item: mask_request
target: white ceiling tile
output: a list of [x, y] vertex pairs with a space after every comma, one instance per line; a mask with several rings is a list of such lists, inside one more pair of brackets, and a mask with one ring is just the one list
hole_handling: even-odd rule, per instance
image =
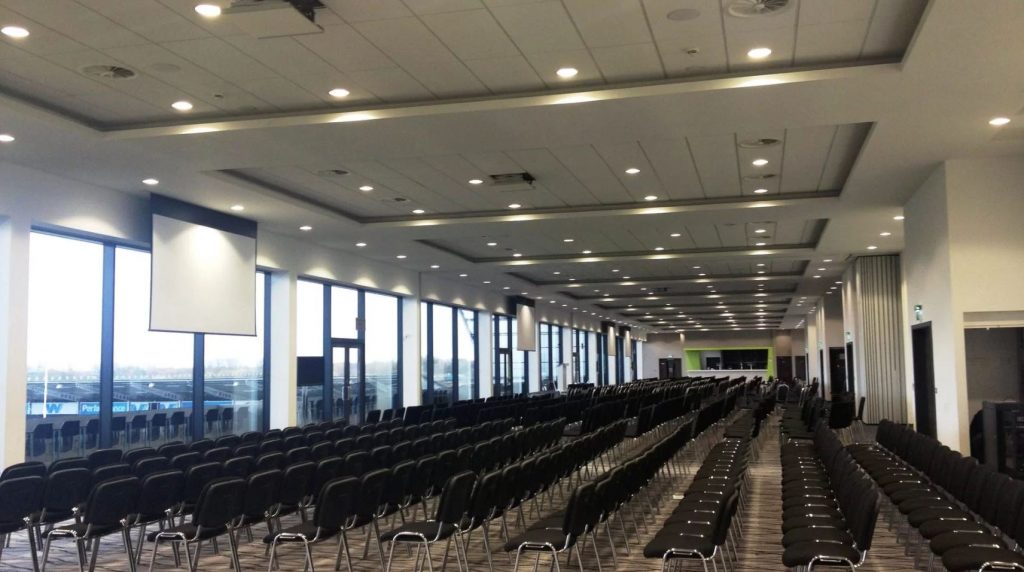
[[[714, 224], [708, 223], [694, 223], [687, 226], [687, 230], [694, 242], [696, 248], [719, 248], [722, 246], [721, 241]], [[707, 266], [706, 264], [701, 266]]]
[[552, 154], [571, 172], [574, 177], [587, 187], [590, 192], [602, 204], [608, 204], [629, 202], [629, 195], [617, 177], [593, 147], [588, 145], [564, 147], [551, 149]]
[[716, 230], [721, 240], [722, 247], [731, 248], [739, 248], [749, 245], [748, 234], [743, 224], [726, 223], [716, 225]]
[[653, 140], [642, 140], [640, 144], [661, 182], [667, 199], [699, 199], [705, 196], [685, 139], [655, 139]]
[[133, 32], [153, 42], [177, 41], [204, 38], [210, 36], [209, 32], [158, 2], [151, 0], [78, 0], [78, 2], [97, 12]]
[[[102, 84], [68, 68], [61, 60], [51, 59], [59, 57], [63, 54], [52, 54], [45, 58], [25, 52], [7, 44], [0, 43], [0, 69], [16, 75], [33, 82], [48, 86], [47, 90], [69, 96], [78, 94], [91, 93], [98, 93], [104, 91]], [[94, 53], [91, 50], [83, 53]], [[42, 97], [46, 92], [38, 94]]]
[[851, 21], [865, 21], [870, 18], [875, 5], [878, 0], [846, 0], [839, 2], [832, 0], [801, 0], [799, 7], [799, 22], [800, 26]]
[[788, 220], [777, 223], [775, 227], [774, 244], [799, 244], [805, 242], [804, 236], [806, 226], [805, 221], [800, 221]]
[[[557, 89], [565, 89], [578, 86], [603, 82], [603, 78], [589, 51], [585, 50], [576, 50], [574, 51], [534, 53], [527, 53], [526, 57], [541, 78], [549, 87]], [[570, 67], [578, 69], [578, 74], [570, 79], [563, 79], [556, 74], [557, 70], [565, 67]]]
[[401, 0], [322, 0], [325, 5], [349, 23], [362, 22], [408, 17], [414, 15]]
[[31, 37], [17, 42], [17, 48], [36, 55], [43, 55], [71, 51], [79, 51], [89, 49], [85, 45], [72, 39], [67, 36], [28, 19], [0, 5], [0, 21], [7, 25], [19, 25], [31, 31]]
[[521, 56], [514, 57], [464, 61], [465, 64], [487, 88], [496, 93], [541, 90], [546, 86], [526, 59]]
[[327, 74], [336, 73], [336, 69], [305, 46], [294, 39], [289, 37], [259, 39], [246, 35], [240, 35], [223, 38], [239, 51], [257, 60], [275, 73], [287, 78], [318, 74]]
[[795, 53], [795, 61], [796, 65], [850, 61], [854, 61], [858, 58], [867, 31], [868, 21], [864, 20], [858, 21], [854, 20], [817, 25], [806, 25], [800, 26]]
[[519, 51], [487, 10], [471, 10], [473, 11], [452, 12], [422, 16], [422, 20], [455, 55], [464, 60], [502, 58], [519, 56]]
[[573, 23], [561, 2], [554, 0], [497, 6], [492, 7], [492, 12], [512, 39], [523, 53], [528, 54], [544, 52], [552, 52], [582, 50], [584, 45]]
[[598, 48], [592, 48], [591, 52], [606, 81], [610, 82], [647, 81], [654, 79], [661, 79], [664, 75], [656, 47], [651, 43]]
[[900, 54], [908, 44], [916, 29], [922, 13], [927, 4], [927, 0], [884, 0], [877, 3], [863, 49], [862, 57], [896, 56]]
[[641, 4], [638, 0], [562, 0], [570, 14], [585, 42], [590, 48], [651, 43], [652, 39]]
[[[658, 175], [648, 161], [639, 144], [635, 142], [616, 144], [596, 144], [595, 148], [629, 194], [629, 199], [635, 202], [642, 202], [645, 196], [652, 195], [664, 200], [665, 198]], [[628, 174], [624, 171], [631, 168], [639, 169], [640, 173]]]
[[544, 184], [545, 188], [563, 203], [569, 205], [586, 205], [598, 202], [596, 198], [584, 184], [579, 180], [547, 149], [525, 149], [511, 151], [507, 153], [510, 157]]
[[[643, 4], [649, 25], [656, 39], [660, 41], [676, 41], [697, 32], [707, 34], [716, 29], [721, 35], [721, 6], [718, 0], [643, 0]], [[681, 21], [671, 20], [666, 17], [670, 12], [680, 9], [699, 10], [699, 15], [696, 19]]]
[[322, 106], [323, 100], [287, 79], [281, 78], [266, 78], [264, 79], [256, 79], [240, 82], [239, 87], [271, 105], [283, 110], [310, 109]]
[[42, 22], [48, 27], [70, 38], [93, 48], [114, 47], [146, 43], [146, 39], [96, 12], [72, 0], [6, 0], [5, 7], [36, 21]]
[[370, 70], [352, 71], [349, 75], [370, 92], [383, 101], [390, 102], [412, 101], [433, 99], [433, 94], [414, 78], [399, 67]]
[[406, 6], [413, 12], [418, 15], [436, 14], [441, 13], [480, 9], [485, 7], [479, 0], [405, 0]]
[[[362, 86], [358, 84], [354, 78], [336, 71], [324, 74], [316, 74], [291, 77], [290, 80], [324, 102], [340, 107], [373, 103], [377, 101], [375, 95]], [[347, 90], [351, 93], [343, 99], [337, 99], [329, 95], [329, 91], [336, 88], [342, 88]]]
[[839, 126], [836, 136], [832, 144], [831, 149], [822, 174], [819, 190], [838, 190], [842, 188], [850, 171], [853, 166], [868, 135], [871, 125], [866, 123]]
[[229, 81], [243, 81], [253, 79], [272, 78], [278, 76], [273, 70], [219, 38], [202, 39], [178, 42], [169, 42], [162, 44], [166, 48], [199, 66]]
[[740, 181], [734, 135], [716, 135], [712, 136], [689, 137], [688, 140], [706, 197], [736, 196], [740, 194]]
[[667, 73], [671, 76], [721, 73], [726, 71], [728, 64], [724, 36], [718, 31], [712, 29], [701, 34], [685, 35], [669, 40], [659, 40], [657, 46]]
[[335, 26], [325, 26], [323, 33], [298, 37], [297, 40], [320, 57], [341, 71], [348, 72], [388, 68], [394, 66], [394, 62], [353, 28], [347, 25], [337, 25]]
[[835, 126], [818, 126], [787, 130], [785, 144], [785, 156], [781, 176], [781, 191], [785, 193], [813, 191], [817, 189], [833, 139], [837, 130]]

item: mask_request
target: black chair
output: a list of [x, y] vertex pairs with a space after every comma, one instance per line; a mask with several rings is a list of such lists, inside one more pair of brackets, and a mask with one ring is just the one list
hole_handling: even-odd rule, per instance
[[50, 464], [47, 470], [47, 475], [51, 475], [58, 471], [76, 468], [81, 468], [90, 469], [90, 465], [87, 459], [80, 457], [60, 459]]
[[168, 419], [166, 413], [156, 413], [149, 419], [149, 437], [151, 441], [156, 440], [161, 440], [167, 437]]
[[194, 510], [199, 498], [207, 485], [214, 480], [220, 477], [221, 467], [219, 463], [210, 462], [193, 465], [185, 473], [186, 482], [179, 514], [182, 516], [189, 514]]
[[242, 517], [239, 525], [245, 529], [248, 540], [252, 542], [252, 534], [251, 527], [256, 524], [268, 522], [268, 530], [273, 531], [270, 521], [274, 506], [278, 501], [284, 475], [282, 471], [274, 469], [255, 472], [248, 476], [245, 495], [242, 510]]
[[169, 433], [173, 435], [175, 438], [184, 437], [187, 432], [185, 412], [177, 411], [172, 413], [169, 420]]
[[157, 448], [157, 453], [169, 459], [171, 459], [178, 455], [188, 452], [188, 447], [184, 443], [178, 442], [170, 442], [162, 445]]
[[213, 440], [204, 438], [193, 442], [188, 446], [188, 450], [192, 452], [196, 452], [201, 455], [215, 447], [215, 444]]
[[0, 475], [0, 481], [31, 476], [36, 476], [45, 477], [47, 474], [47, 467], [44, 463], [38, 462], [23, 462], [7, 467]]
[[274, 521], [277, 528], [281, 528], [280, 518], [286, 515], [299, 512], [301, 518], [305, 521], [305, 513], [301, 511], [309, 490], [309, 484], [315, 476], [316, 464], [307, 461], [290, 465], [285, 468], [278, 503], [271, 517]]
[[353, 510], [353, 517], [346, 525], [346, 530], [365, 527], [367, 531], [367, 538], [364, 547], [364, 559], [368, 553], [371, 537], [376, 540], [378, 554], [382, 570], [384, 566], [384, 558], [380, 540], [378, 520], [383, 513], [383, 502], [390, 477], [390, 471], [386, 469], [381, 469], [365, 473], [360, 479], [359, 494]]
[[[0, 560], [2, 560], [3, 549], [6, 545], [10, 534], [30, 528], [31, 517], [41, 506], [45, 484], [45, 479], [40, 475], [19, 476], [0, 479]], [[28, 534], [33, 565], [33, 571], [38, 569], [36, 550], [36, 534]]]
[[340, 561], [343, 549], [349, 571], [352, 572], [351, 560], [348, 549], [348, 544], [344, 529], [347, 522], [353, 517], [357, 498], [361, 494], [360, 480], [352, 477], [344, 477], [331, 480], [324, 484], [317, 495], [318, 501], [312, 520], [269, 534], [264, 538], [264, 542], [271, 546], [271, 569], [277, 559], [278, 544], [302, 543], [305, 553], [305, 567], [312, 572], [316, 572], [311, 551], [311, 545], [327, 540], [340, 535], [340, 540], [335, 569], [339, 568]]
[[252, 457], [246, 456], [233, 457], [223, 462], [223, 466], [222, 475], [243, 478], [248, 478], [256, 466], [256, 462]]
[[216, 447], [203, 452], [203, 460], [206, 462], [215, 462], [222, 463], [232, 457], [232, 450], [228, 447]]
[[103, 466], [121, 463], [123, 452], [119, 449], [100, 449], [90, 453], [87, 458], [90, 464], [90, 468], [93, 470]]
[[135, 462], [132, 469], [134, 475], [141, 480], [151, 474], [172, 469], [171, 463], [166, 457], [158, 456], [141, 458]]
[[361, 477], [367, 471], [371, 464], [371, 458], [369, 453], [365, 451], [355, 451], [348, 454], [344, 457], [344, 461], [343, 476]]
[[77, 516], [77, 509], [86, 502], [91, 490], [91, 474], [89, 470], [81, 467], [61, 470], [49, 474], [43, 492], [41, 510], [32, 515], [32, 523], [37, 537], [42, 538], [41, 530], [43, 526], [50, 526]]
[[[243, 510], [246, 481], [238, 478], [225, 478], [209, 482], [203, 489], [196, 502], [191, 521], [149, 534], [149, 540], [155, 543], [150, 562], [151, 570], [161, 543], [171, 542], [174, 546], [184, 545], [189, 570], [195, 572], [198, 568], [203, 541], [213, 540], [222, 535], [227, 535], [234, 570], [241, 570], [237, 549], [236, 534]], [[190, 547], [195, 544], [194, 556]]]
[[102, 466], [92, 471], [92, 482], [94, 486], [107, 480], [128, 476], [132, 476], [132, 470], [130, 466], [126, 464], [115, 464], [111, 465]]
[[141, 479], [141, 489], [139, 503], [128, 517], [129, 536], [132, 528], [139, 528], [138, 538], [135, 550], [135, 560], [137, 564], [140, 560], [147, 527], [151, 524], [158, 524], [161, 529], [173, 525], [173, 512], [182, 500], [185, 486], [185, 475], [179, 470], [165, 470], [164, 471], [152, 473]]
[[173, 468], [185, 472], [191, 467], [201, 462], [202, 458], [200, 453], [196, 452], [186, 452], [173, 456], [171, 459], [171, 464]]
[[302, 447], [298, 447], [287, 450], [285, 455], [287, 464], [290, 464], [300, 462], [308, 461], [312, 460], [312, 456], [310, 448], [303, 445]]
[[283, 469], [285, 465], [285, 457], [283, 453], [279, 452], [271, 452], [260, 455], [256, 460], [255, 471], [260, 471], [274, 469]]
[[125, 464], [132, 465], [137, 461], [143, 458], [152, 457], [158, 454], [155, 449], [148, 447], [144, 447], [125, 451], [122, 455], [120, 462]]
[[[471, 496], [477, 477], [471, 472], [466, 471], [451, 477], [445, 485], [434, 518], [430, 520], [410, 522], [379, 536], [380, 542], [390, 542], [390, 546], [385, 571], [389, 571], [393, 561], [395, 545], [400, 542], [409, 542], [422, 543], [426, 551], [426, 558], [431, 569], [430, 545], [443, 540], [447, 540], [449, 548], [453, 537], [456, 541], [456, 560], [461, 558], [460, 553], [465, 554], [465, 547], [461, 545], [461, 538], [457, 535], [469, 505]], [[460, 560], [459, 568], [462, 568]]]
[[234, 456], [245, 456], [255, 458], [259, 455], [259, 448], [257, 444], [251, 443], [244, 443], [234, 448]]
[[102, 537], [119, 532], [123, 535], [124, 546], [128, 549], [129, 568], [132, 572], [136, 569], [131, 540], [129, 536], [128, 517], [138, 503], [142, 484], [134, 477], [124, 477], [101, 482], [94, 487], [87, 500], [85, 513], [81, 522], [51, 529], [46, 535], [43, 552], [42, 565], [44, 571], [52, 541], [62, 538], [70, 538], [76, 545], [80, 569], [84, 569], [87, 545], [92, 551], [89, 569], [94, 571]]

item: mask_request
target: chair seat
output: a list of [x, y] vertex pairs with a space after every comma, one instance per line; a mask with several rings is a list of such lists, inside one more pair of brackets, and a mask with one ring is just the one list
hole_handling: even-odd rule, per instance
[[822, 516], [835, 519], [843, 519], [843, 514], [838, 508], [830, 507], [824, 507], [818, 506], [812, 507], [796, 506], [785, 510], [782, 517], [784, 522], [791, 519], [798, 518], [809, 515]]
[[[311, 541], [317, 537], [318, 527], [310, 522], [304, 522], [264, 536], [263, 542], [267, 544], [271, 544], [276, 536], [278, 539], [278, 543], [297, 542], [301, 542], [304, 536], [306, 541]], [[318, 540], [324, 540], [336, 536], [340, 530], [332, 530], [324, 529], [320, 531], [320, 536]]]
[[956, 518], [961, 520], [970, 519], [970, 516], [965, 512], [961, 510], [953, 508], [925, 508], [913, 512], [908, 515], [907, 519], [911, 526], [918, 528], [922, 526], [925, 522], [942, 519], [952, 519]]
[[931, 520], [924, 523], [919, 527], [918, 531], [925, 539], [932, 539], [942, 534], [958, 530], [968, 530], [976, 526], [980, 526], [976, 522], [968, 520]]
[[898, 508], [902, 514], [906, 515], [921, 509], [932, 508], [956, 508], [950, 501], [943, 498], [936, 498], [933, 496], [918, 496], [920, 497], [910, 498], [903, 501], [898, 504]]
[[438, 539], [443, 539], [452, 536], [456, 530], [455, 526], [446, 523], [440, 524], [435, 521], [420, 521], [416, 522], [411, 522], [382, 534], [380, 540], [385, 542], [394, 540], [403, 541], [399, 536], [416, 535], [416, 540], [421, 541], [420, 537], [424, 537], [429, 540]]
[[919, 487], [917, 488], [906, 488], [898, 490], [889, 495], [892, 502], [898, 505], [908, 500], [920, 498], [943, 499], [943, 494], [933, 488]]
[[505, 546], [505, 551], [516, 551], [522, 546], [524, 550], [541, 548], [547, 550], [551, 549], [560, 550], [572, 545], [574, 539], [567, 539], [566, 535], [560, 529], [536, 529], [530, 530], [510, 540]]
[[933, 553], [941, 555], [954, 548], [976, 544], [996, 544], [1005, 547], [1005, 543], [999, 538], [993, 535], [983, 526], [977, 523], [969, 523], [973, 525], [970, 530], [963, 529], [955, 531], [946, 532], [938, 535], [931, 539], [929, 545]]
[[[197, 527], [189, 522], [162, 530], [153, 531], [147, 537], [150, 542], [155, 541], [158, 536], [162, 535], [177, 534], [189, 540], [194, 539], [197, 533]], [[202, 529], [202, 533], [198, 540], [205, 540], [213, 538], [225, 533], [226, 527], [222, 526], [220, 527], [207, 527]]]
[[658, 534], [644, 547], [644, 556], [650, 558], [663, 558], [666, 554], [674, 550], [691, 553], [694, 555], [682, 554], [676, 554], [669, 557], [696, 557], [696, 553], [705, 558], [711, 558], [714, 554], [716, 548], [710, 536], [687, 536], [676, 534]]
[[818, 526], [846, 529], [846, 522], [842, 519], [826, 517], [803, 516], [790, 519], [783, 522], [782, 529], [784, 533], [794, 529]]
[[985, 563], [990, 563], [988, 570], [1013, 570], [1017, 569], [1010, 565], [998, 566], [991, 563], [1001, 563], [1014, 564], [1024, 567], [1024, 555], [1007, 549], [994, 547], [969, 546], [955, 548], [948, 551], [942, 556], [942, 565], [951, 572], [963, 572], [976, 570]]
[[860, 553], [850, 545], [840, 543], [811, 541], [795, 543], [785, 548], [783, 555], [783, 564], [788, 567], [803, 566], [808, 565], [816, 556], [830, 559], [844, 559], [856, 564], [860, 559]]
[[845, 530], [827, 527], [817, 527], [815, 528], [802, 528], [790, 530], [783, 537], [782, 543], [784, 547], [804, 542], [836, 542], [844, 544], [853, 544], [852, 536]]
[[122, 528], [120, 524], [116, 524], [104, 526], [99, 526], [93, 525], [88, 537], [86, 535], [89, 525], [85, 523], [76, 523], [54, 528], [50, 533], [65, 534], [70, 534], [77, 538], [94, 538], [106, 535], [118, 531]]

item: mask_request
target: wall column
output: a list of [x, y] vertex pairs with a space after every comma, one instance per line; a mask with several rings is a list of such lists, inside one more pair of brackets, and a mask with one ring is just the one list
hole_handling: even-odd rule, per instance
[[271, 344], [270, 395], [265, 397], [265, 406], [270, 408], [270, 428], [280, 428], [297, 425], [297, 322], [296, 318], [297, 298], [297, 278], [294, 273], [284, 272], [272, 272], [271, 277], [271, 330], [269, 334]]
[[26, 421], [25, 410], [27, 384], [27, 357], [29, 254], [30, 222], [17, 218], [0, 218], [0, 405], [0, 410], [3, 421], [0, 425], [0, 467], [24, 461]]

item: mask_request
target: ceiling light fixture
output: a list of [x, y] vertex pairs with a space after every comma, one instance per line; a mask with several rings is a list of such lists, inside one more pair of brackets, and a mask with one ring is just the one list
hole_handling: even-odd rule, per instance
[[655, 251], [663, 251], [664, 249], [664, 247], [659, 246], [654, 248]]
[[1011, 122], [1010, 118], [1006, 117], [996, 117], [989, 120], [989, 124], [993, 126], [1003, 126]]
[[762, 228], [760, 228], [755, 230], [755, 233], [761, 234], [767, 232], [767, 230]]
[[367, 246], [367, 243], [363, 242], [358, 242], [354, 245], [359, 248], [363, 248]]
[[147, 178], [142, 180], [142, 183], [148, 186], [154, 186], [159, 184], [159, 180], [158, 180], [154, 178]]
[[425, 212], [425, 210], [421, 209], [415, 209], [412, 211], [414, 215], [415, 214], [419, 215], [420, 214], [424, 214]]
[[633, 167], [629, 168], [628, 167], [625, 171], [626, 174], [630, 174], [631, 175], [640, 173], [640, 169]]
[[26, 29], [22, 27], [18, 26], [6, 26], [0, 29], [0, 33], [12, 38], [19, 39], [24, 38], [30, 35], [30, 32]]
[[574, 242], [574, 239], [572, 238], [567, 238], [563, 239], [564, 244], [565, 243], [570, 243]]
[[765, 47], [758, 47], [752, 49], [747, 52], [748, 57], [752, 59], [758, 60], [766, 58], [772, 54], [772, 49]]
[[406, 255], [402, 254], [396, 256], [397, 259], [406, 259], [407, 257]]
[[593, 252], [590, 250], [584, 250], [583, 249], [582, 254], [590, 254]]
[[574, 77], [578, 74], [578, 70], [576, 68], [568, 67], [559, 68], [556, 72], [558, 76], [564, 79], [568, 79]]
[[763, 158], [759, 158], [752, 161], [752, 165], [756, 167], [760, 167], [764, 166], [768, 164], [768, 160]]
[[313, 227], [309, 225], [304, 225], [299, 227], [299, 230], [304, 232], [308, 232], [314, 229], [313, 228]]
[[513, 257], [518, 258], [523, 256], [522, 253], [518, 253], [518, 252], [513, 254]]
[[906, 218], [902, 215], [898, 215], [893, 217], [893, 220], [900, 221], [902, 221]]
[[329, 91], [328, 94], [333, 97], [338, 99], [346, 97], [350, 95], [350, 91], [346, 89], [342, 88], [334, 88]]
[[866, 249], [870, 250], [874, 250], [878, 248], [878, 247], [874, 245], [870, 245], [866, 247], [868, 248]]
[[429, 267], [432, 269], [439, 269], [441, 265], [433, 264]]
[[191, 111], [193, 108], [193, 104], [188, 101], [182, 100], [175, 102], [171, 105], [173, 109], [184, 112]]
[[230, 207], [230, 210], [237, 212], [240, 212], [245, 210], [245, 209], [244, 205], [239, 204], [235, 204]]
[[468, 274], [464, 273], [461, 273], [460, 272], [459, 277], [464, 277], [462, 278], [468, 277]]
[[369, 185], [364, 185], [359, 187], [359, 190], [365, 192], [369, 192], [374, 190], [374, 187], [373, 187]]
[[483, 183], [483, 180], [479, 179], [471, 179], [467, 182], [472, 185], [479, 185]]
[[769, 191], [765, 188], [758, 188], [753, 191], [754, 194], [764, 194], [768, 192]]
[[215, 4], [203, 3], [195, 6], [194, 10], [200, 15], [207, 18], [214, 18], [220, 16], [222, 11], [221, 7]]
[[881, 231], [880, 236], [885, 237], [891, 236], [891, 234], [893, 233], [885, 231], [887, 232], [882, 232]]
[[0, 143], [9, 143], [15, 141], [15, 137], [9, 134], [0, 134]]
[[655, 195], [648, 195], [644, 197], [645, 202], [646, 201], [654, 201], [658, 199], [659, 198]]
[[518, 209], [522, 207], [522, 205], [518, 203], [513, 203], [508, 205], [508, 208], [513, 209]]

